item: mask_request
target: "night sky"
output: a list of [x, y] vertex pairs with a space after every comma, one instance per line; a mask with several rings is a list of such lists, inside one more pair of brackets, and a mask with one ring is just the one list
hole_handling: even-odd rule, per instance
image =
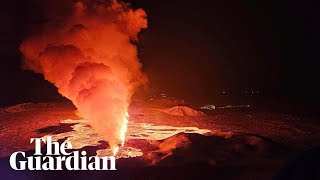
[[[135, 0], [129, 0], [135, 8], [142, 8], [148, 13], [149, 27], [140, 34], [140, 41], [139, 48], [144, 70], [149, 77], [151, 90], [155, 90], [175, 96], [212, 99], [223, 91], [239, 94], [246, 90], [257, 90], [261, 92], [262, 96], [276, 98], [286, 98], [301, 101], [317, 101], [320, 88], [318, 77], [319, 59], [319, 6], [311, 1], [209, 1]], [[41, 23], [41, 6], [27, 0], [23, 1], [14, 0], [2, 2], [0, 14], [1, 19], [0, 40], [0, 76], [0, 105], [3, 106], [11, 104], [31, 101], [36, 102], [58, 100], [62, 99], [54, 86], [44, 80], [41, 75], [37, 75], [20, 69], [21, 55], [18, 49], [20, 43], [28, 34], [28, 30], [32, 24]]]

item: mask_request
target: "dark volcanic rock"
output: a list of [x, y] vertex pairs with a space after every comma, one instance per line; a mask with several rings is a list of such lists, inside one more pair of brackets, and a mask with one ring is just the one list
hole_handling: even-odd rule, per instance
[[164, 140], [151, 143], [159, 148], [154, 151], [147, 152], [144, 157], [149, 162], [154, 165], [175, 165], [196, 164], [219, 165], [227, 162], [234, 161], [232, 162], [245, 158], [249, 159], [252, 158], [275, 157], [285, 152], [285, 148], [281, 145], [271, 140], [251, 134], [236, 134], [229, 138], [226, 138], [218, 136], [206, 136], [198, 134], [192, 134], [180, 133]]

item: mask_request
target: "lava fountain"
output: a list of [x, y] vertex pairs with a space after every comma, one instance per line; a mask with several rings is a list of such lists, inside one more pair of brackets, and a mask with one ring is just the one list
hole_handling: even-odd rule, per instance
[[20, 46], [20, 50], [24, 57], [23, 66], [37, 73], [42, 73], [45, 79], [54, 84], [58, 89], [59, 93], [71, 100], [82, 117], [89, 120], [89, 124], [101, 135], [109, 142], [110, 147], [115, 155], [119, 149], [124, 143], [128, 120], [128, 116], [127, 112], [131, 97], [137, 87], [147, 82], [146, 78], [141, 71], [141, 63], [139, 62], [137, 48], [132, 42], [138, 42], [137, 36], [141, 29], [147, 28], [146, 13], [141, 9], [132, 9], [129, 4], [120, 2], [116, 0], [103, 0], [95, 1], [81, 0], [77, 1], [69, 0], [60, 1], [50, 0], [43, 1], [45, 14], [40, 15], [39, 17], [44, 17], [45, 21], [34, 26], [29, 36], [27, 36]]
[[[127, 111], [126, 114], [123, 119], [123, 123], [122, 127], [120, 131], [120, 137], [121, 147], [123, 147], [125, 143], [125, 136], [127, 131], [128, 121], [129, 115]], [[120, 145], [116, 146], [113, 150], [114, 157], [115, 156], [116, 156], [118, 152], [120, 147], [118, 146]]]

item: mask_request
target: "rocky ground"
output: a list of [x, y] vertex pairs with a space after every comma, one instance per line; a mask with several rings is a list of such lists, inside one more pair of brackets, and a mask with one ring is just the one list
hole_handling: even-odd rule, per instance
[[[311, 178], [319, 176], [319, 169], [320, 125], [316, 120], [307, 119], [288, 114], [275, 113], [258, 110], [253, 107], [247, 108], [221, 109], [201, 111], [195, 107], [191, 108], [174, 104], [162, 104], [151, 102], [134, 101], [130, 107], [130, 122], [138, 124], [143, 123], [152, 124], [156, 126], [187, 127], [193, 127], [211, 131], [203, 134], [193, 133], [184, 131], [163, 139], [130, 139], [125, 143], [142, 151], [143, 155], [135, 158], [121, 159], [117, 160], [119, 172], [109, 174], [94, 172], [89, 175], [83, 172], [76, 173], [62, 172], [70, 176], [81, 177], [85, 178], [93, 175], [99, 178], [110, 177], [116, 178], [143, 179], [172, 178], [179, 179], [183, 177], [230, 179], [269, 179], [277, 177], [281, 179], [285, 177], [306, 177], [311, 174]], [[14, 151], [32, 151], [33, 147], [29, 142], [31, 137], [42, 137], [46, 135], [57, 135], [73, 131], [74, 126], [77, 122], [66, 124], [60, 121], [67, 119], [81, 119], [75, 115], [75, 108], [69, 103], [41, 103], [37, 104], [27, 103], [0, 109], [0, 157], [2, 157], [1, 166], [8, 166], [8, 158]], [[94, 155], [100, 148], [107, 148], [107, 143], [101, 143], [100, 145], [83, 147]], [[37, 174], [27, 172], [18, 177], [26, 177], [30, 173], [35, 177], [41, 177], [45, 174]], [[9, 168], [1, 168], [6, 173], [12, 173]]]

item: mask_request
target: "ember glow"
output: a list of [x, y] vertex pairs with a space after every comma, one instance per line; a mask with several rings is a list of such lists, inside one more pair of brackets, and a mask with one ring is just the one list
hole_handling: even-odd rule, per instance
[[[58, 89], [59, 93], [71, 100], [76, 107], [83, 118], [88, 119], [91, 126], [108, 141], [111, 148], [115, 155], [119, 149], [119, 143], [123, 146], [128, 121], [126, 115], [132, 94], [136, 88], [146, 82], [146, 78], [141, 71], [141, 65], [137, 57], [138, 56], [137, 47], [130, 42], [138, 40], [137, 35], [142, 29], [147, 27], [146, 13], [141, 9], [134, 10], [127, 4], [115, 0], [95, 1], [77, 1], [67, 0], [63, 1], [48, 1], [49, 5], [44, 17], [49, 20], [40, 25], [33, 28], [33, 33], [22, 42], [20, 49], [24, 56], [24, 66], [32, 70], [37, 73], [42, 73], [45, 79], [54, 84]], [[49, 3], [55, 3], [52, 7]], [[62, 2], [60, 6], [55, 5]], [[63, 8], [66, 12], [61, 12]]]
[[[196, 127], [179, 127], [160, 125], [151, 124], [134, 122], [135, 121], [128, 121], [127, 127], [127, 131], [125, 135], [127, 141], [138, 140], [136, 141], [143, 140], [152, 141], [165, 139], [179, 133], [192, 133], [205, 134], [211, 132], [210, 130], [206, 129], [200, 129]], [[62, 120], [61, 123], [66, 124], [72, 124], [72, 131], [62, 133], [58, 134], [50, 135], [54, 141], [64, 139], [72, 144], [74, 149], [80, 149], [87, 146], [99, 146], [104, 139], [101, 135], [97, 134], [89, 125], [88, 127], [89, 121], [84, 119], [78, 120], [74, 120], [68, 119], [66, 120]], [[130, 147], [129, 143], [122, 146], [117, 146], [113, 149], [97, 149], [96, 153], [98, 157], [114, 155], [117, 159], [121, 158], [125, 158], [138, 157], [143, 155], [141, 149]], [[46, 136], [42, 137], [46, 139]]]

